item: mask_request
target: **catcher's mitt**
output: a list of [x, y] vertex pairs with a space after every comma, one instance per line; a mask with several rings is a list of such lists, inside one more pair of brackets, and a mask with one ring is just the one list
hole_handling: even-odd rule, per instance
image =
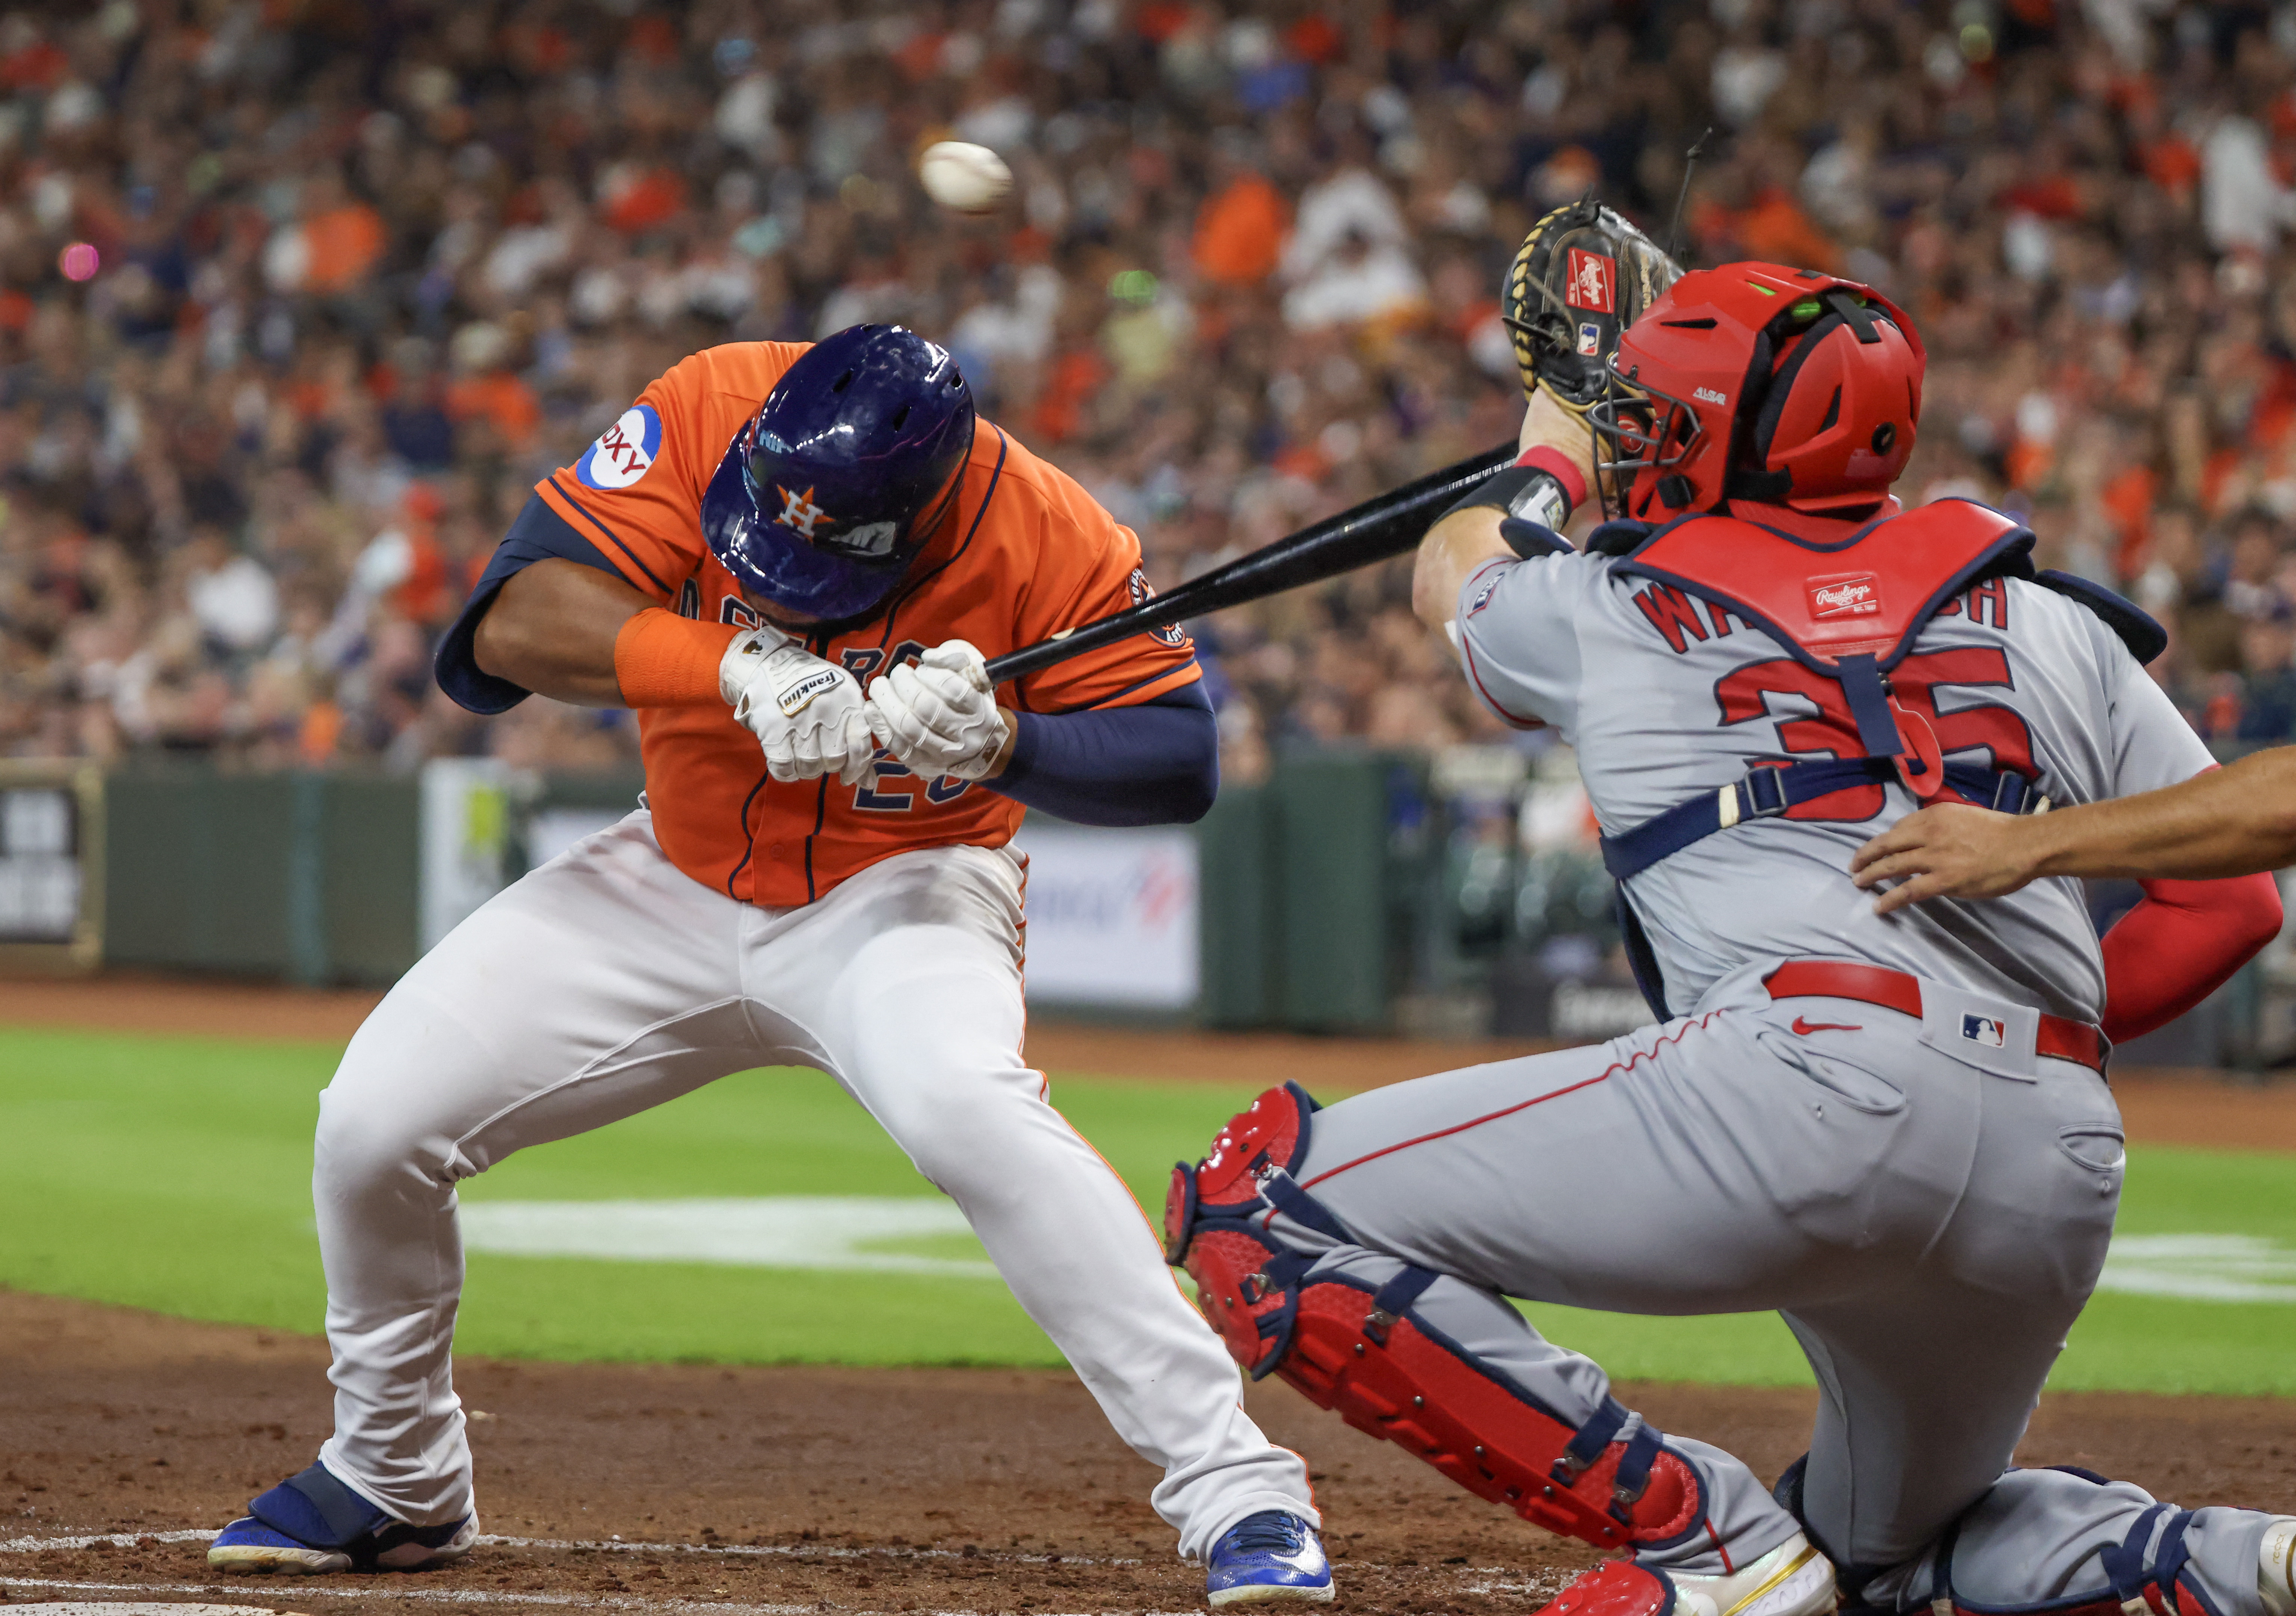
[[1617, 212], [1589, 199], [1552, 210], [1536, 222], [1510, 267], [1502, 296], [1502, 317], [1510, 329], [1527, 396], [1542, 387], [1558, 402], [1581, 414], [1606, 393], [1607, 366], [1622, 329], [1630, 324], [1684, 273], [1654, 242]]

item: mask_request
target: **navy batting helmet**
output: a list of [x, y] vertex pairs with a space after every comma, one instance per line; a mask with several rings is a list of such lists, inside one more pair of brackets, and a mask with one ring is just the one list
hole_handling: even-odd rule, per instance
[[969, 389], [947, 351], [898, 326], [864, 324], [833, 333], [798, 357], [730, 447], [704, 495], [700, 521], [710, 549], [750, 595], [808, 618], [830, 623], [861, 617], [882, 604], [955, 501], [973, 436], [975, 415]]

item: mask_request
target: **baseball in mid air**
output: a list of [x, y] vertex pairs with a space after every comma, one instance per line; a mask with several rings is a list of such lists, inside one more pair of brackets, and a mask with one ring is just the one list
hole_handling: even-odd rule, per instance
[[927, 147], [919, 161], [919, 176], [927, 193], [940, 205], [959, 212], [978, 213], [992, 210], [1012, 190], [1013, 180], [1010, 168], [997, 154], [987, 147], [967, 142], [942, 141]]

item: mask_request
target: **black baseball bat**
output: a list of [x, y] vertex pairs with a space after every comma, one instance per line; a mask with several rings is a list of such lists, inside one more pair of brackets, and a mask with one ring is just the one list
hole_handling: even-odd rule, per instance
[[1234, 560], [1144, 603], [987, 661], [987, 674], [993, 684], [1013, 680], [1115, 641], [1328, 578], [1414, 548], [1440, 513], [1496, 469], [1514, 460], [1518, 448], [1509, 444], [1442, 468]]

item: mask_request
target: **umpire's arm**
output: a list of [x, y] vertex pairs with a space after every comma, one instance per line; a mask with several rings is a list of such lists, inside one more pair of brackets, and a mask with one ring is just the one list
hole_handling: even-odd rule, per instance
[[1934, 805], [1908, 816], [1861, 848], [1852, 859], [1853, 880], [1866, 890], [1895, 881], [1875, 904], [1882, 914], [1930, 898], [1983, 898], [2002, 896], [2043, 876], [2120, 877], [2141, 880], [2210, 880], [2262, 873], [2296, 864], [2296, 746], [2264, 751], [2169, 787], [2033, 816], [2008, 816], [1963, 805]]

